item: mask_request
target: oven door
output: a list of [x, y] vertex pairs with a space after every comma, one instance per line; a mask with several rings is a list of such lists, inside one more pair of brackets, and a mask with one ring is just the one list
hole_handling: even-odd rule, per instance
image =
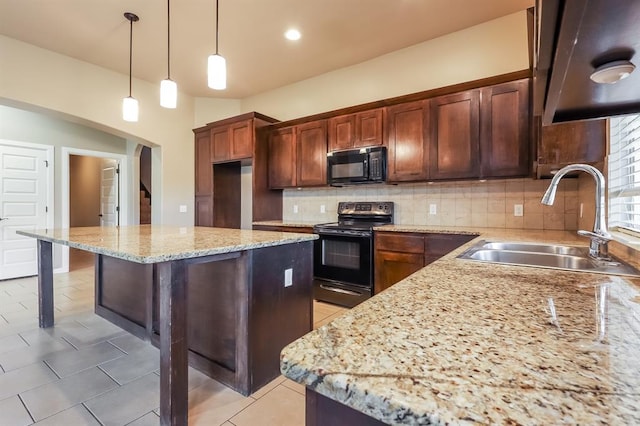
[[345, 231], [335, 230], [324, 232], [320, 230], [315, 230], [320, 238], [314, 243], [314, 276], [321, 279], [340, 282], [363, 287], [370, 289], [372, 284], [372, 239], [370, 231]]

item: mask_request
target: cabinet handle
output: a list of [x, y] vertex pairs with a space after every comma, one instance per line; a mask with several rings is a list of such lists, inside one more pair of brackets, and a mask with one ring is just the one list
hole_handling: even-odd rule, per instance
[[0, 221], [4, 220], [8, 220], [8, 218], [4, 218], [0, 217]]

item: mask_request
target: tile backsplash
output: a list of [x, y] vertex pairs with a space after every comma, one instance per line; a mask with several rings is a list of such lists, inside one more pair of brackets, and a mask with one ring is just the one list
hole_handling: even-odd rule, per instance
[[[593, 188], [579, 189], [579, 179], [564, 179], [560, 182], [554, 206], [544, 206], [539, 202], [551, 180], [518, 179], [483, 181], [445, 182], [423, 183], [392, 185], [366, 185], [338, 188], [288, 189], [283, 192], [283, 222], [306, 222], [319, 223], [335, 221], [337, 217], [337, 205], [339, 201], [393, 201], [395, 205], [395, 223], [403, 225], [463, 226], [526, 229], [572, 230], [578, 229], [580, 203], [582, 198], [589, 199], [593, 197]], [[515, 205], [522, 205], [522, 216], [514, 216]]]

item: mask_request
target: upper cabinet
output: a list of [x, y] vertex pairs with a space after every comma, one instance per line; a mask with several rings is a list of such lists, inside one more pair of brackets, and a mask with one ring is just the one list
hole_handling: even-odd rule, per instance
[[601, 166], [606, 154], [607, 126], [606, 119], [560, 123], [539, 128], [538, 151], [538, 162], [537, 173], [538, 177], [547, 177], [566, 165], [574, 163], [586, 163]]
[[640, 74], [637, 70], [624, 79], [612, 84], [595, 83], [590, 77], [595, 70], [622, 61], [629, 61], [637, 65], [640, 59], [640, 2], [632, 0], [537, 0], [535, 9], [534, 66], [534, 115], [541, 115], [543, 125], [560, 122], [603, 117], [614, 115], [640, 112]]
[[269, 169], [269, 187], [273, 189], [278, 188], [284, 188], [326, 185], [327, 125], [326, 120], [318, 120], [294, 126], [275, 129], [271, 131], [269, 142], [268, 163]]
[[211, 129], [211, 158], [212, 162], [217, 163], [243, 159], [252, 157], [254, 138], [253, 120], [244, 120], [239, 122], [215, 127]]
[[334, 151], [373, 146], [379, 145], [383, 145], [383, 122], [384, 108], [377, 108], [371, 110], [329, 118], [327, 126], [329, 151]]
[[430, 158], [430, 179], [457, 179], [478, 177], [480, 160], [479, 149], [479, 108], [479, 90], [472, 90], [460, 93], [438, 97], [431, 100], [431, 135]]
[[481, 88], [480, 127], [480, 148], [481, 154], [480, 177], [506, 177], [525, 176], [530, 174], [531, 158], [531, 145], [530, 130], [531, 126], [530, 107], [530, 79], [525, 79], [517, 81]]
[[429, 100], [422, 100], [388, 107], [386, 112], [387, 128], [388, 162], [388, 182], [414, 181], [427, 180], [429, 176], [429, 143], [430, 139], [429, 126]]

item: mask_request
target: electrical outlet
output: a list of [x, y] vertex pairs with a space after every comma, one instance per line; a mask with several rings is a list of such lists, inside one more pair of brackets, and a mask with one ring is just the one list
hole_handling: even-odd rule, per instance
[[299, 209], [298, 210], [298, 205], [293, 205], [293, 213], [296, 214], [298, 213]]
[[326, 209], [325, 205], [320, 205], [320, 213], [326, 213]]
[[432, 215], [436, 215], [437, 213], [437, 205], [435, 204], [430, 204], [429, 207], [429, 214]]
[[284, 287], [288, 287], [292, 286], [292, 272], [293, 272], [292, 268], [291, 268], [284, 270]]
[[523, 216], [523, 205], [521, 204], [514, 204], [514, 216], [519, 217]]
[[179, 208], [179, 212], [182, 213], [186, 213], [187, 211], [187, 206], [185, 205], [180, 205]]

